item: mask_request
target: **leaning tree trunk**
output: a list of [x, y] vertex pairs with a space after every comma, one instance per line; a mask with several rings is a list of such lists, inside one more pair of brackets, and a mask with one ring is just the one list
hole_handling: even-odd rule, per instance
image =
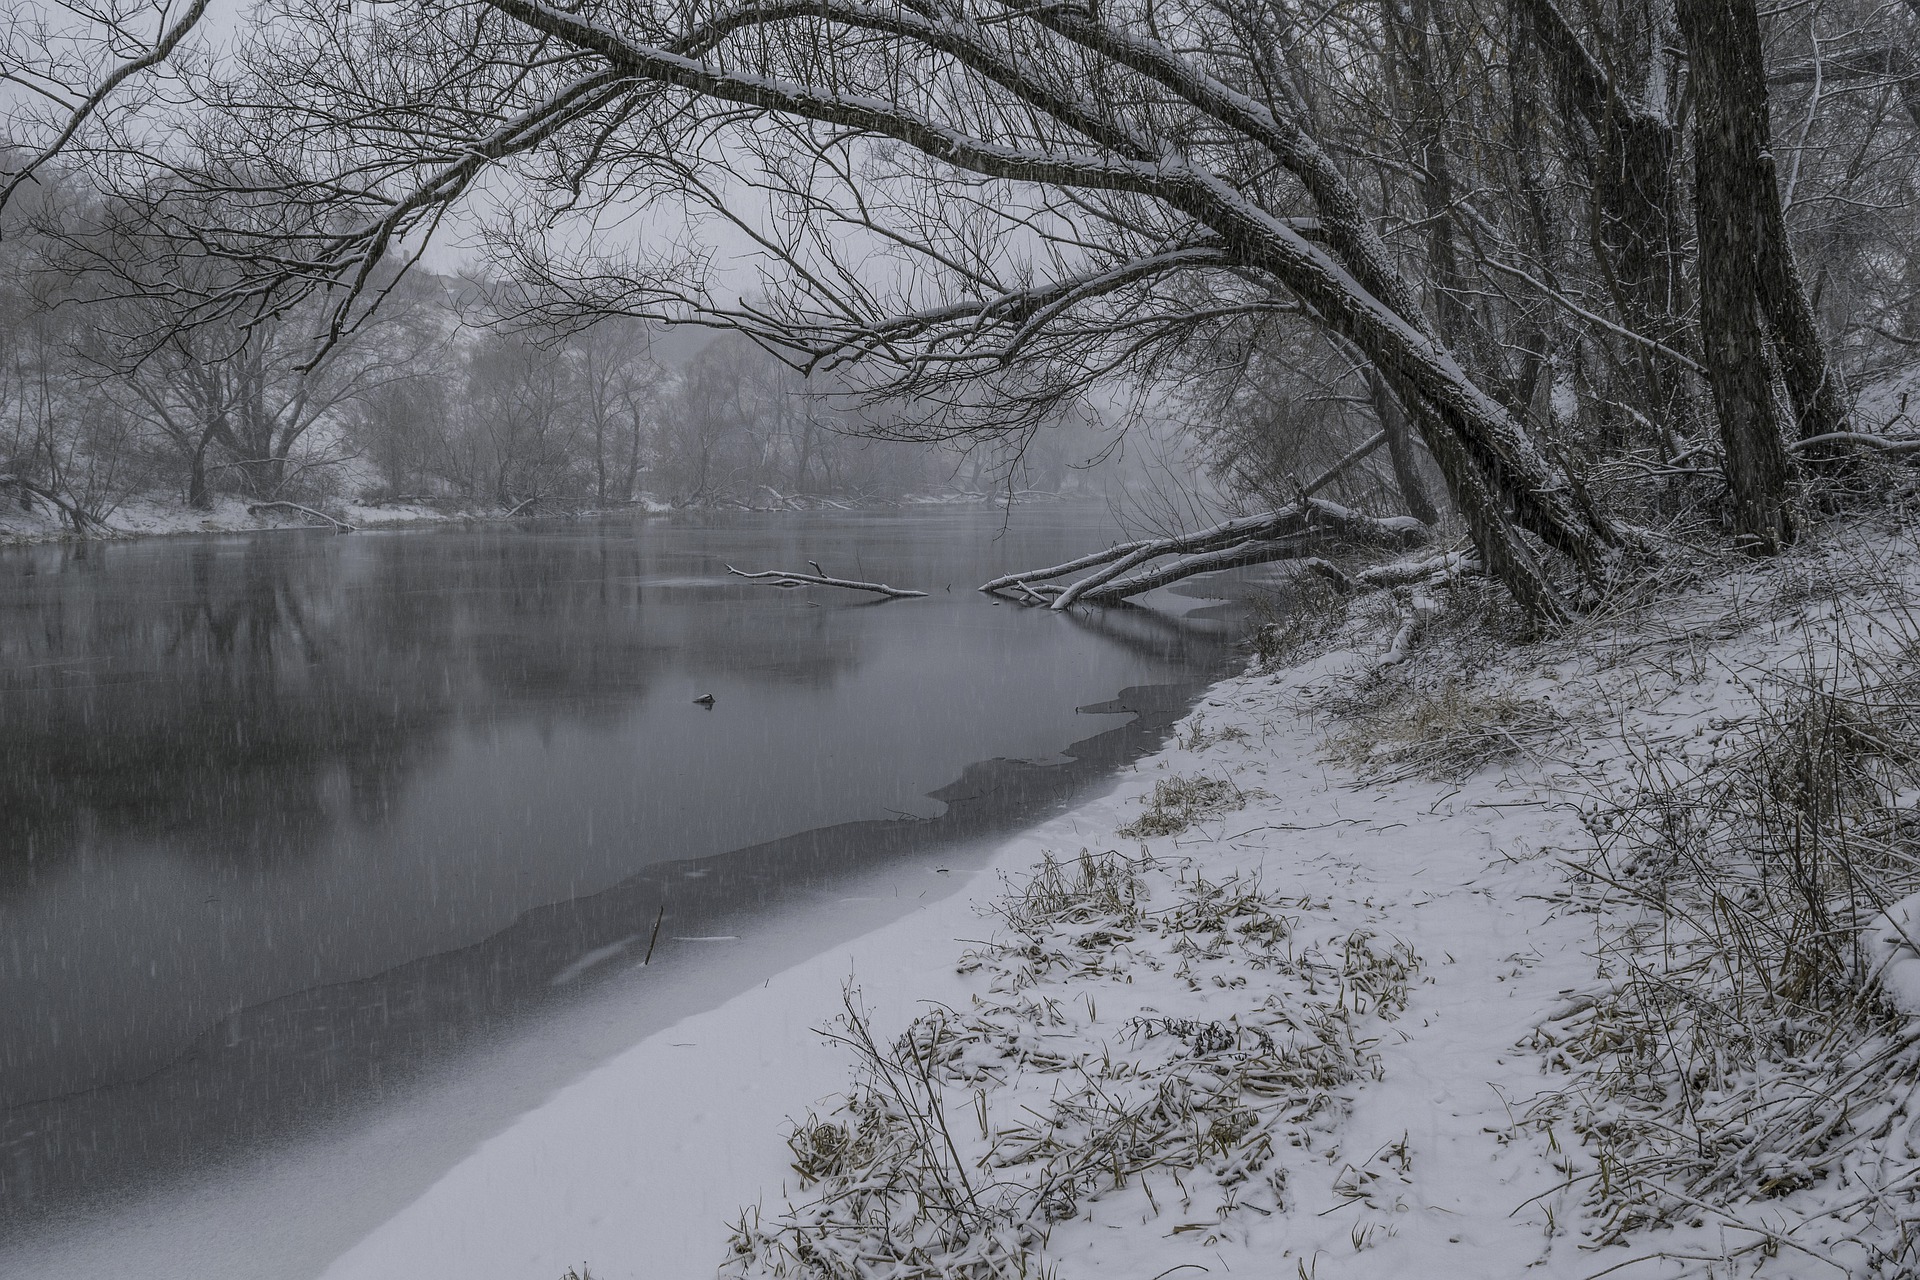
[[[1787, 238], [1771, 152], [1763, 155], [1758, 212], [1762, 235], [1757, 262], [1761, 300], [1773, 347], [1796, 414], [1799, 439], [1848, 431], [1851, 416], [1846, 388], [1838, 370], [1830, 362]], [[1759, 91], [1764, 105], [1764, 81]]]
[[1774, 412], [1760, 320], [1763, 302], [1760, 264], [1769, 251], [1763, 200], [1778, 213], [1778, 199], [1765, 158], [1770, 142], [1757, 18], [1747, 0], [1678, 0], [1677, 13], [1691, 56], [1696, 119], [1695, 201], [1699, 246], [1702, 346], [1716, 407], [1737, 532], [1756, 550], [1773, 550], [1790, 541], [1795, 531], [1789, 506], [1790, 468]]
[[1564, 615], [1566, 604], [1521, 537], [1522, 529], [1572, 560], [1591, 589], [1603, 591], [1613, 583], [1613, 554], [1627, 541], [1623, 529], [1593, 508], [1564, 466], [1548, 461], [1522, 421], [1474, 382], [1426, 323], [1413, 287], [1397, 269], [1368, 207], [1313, 131], [1305, 108], [1281, 82], [1275, 101], [1263, 103], [1228, 89], [1152, 38], [1112, 26], [1092, 12], [1070, 5], [1032, 9], [1033, 21], [1173, 90], [1206, 113], [1266, 148], [1304, 186], [1319, 212], [1319, 232], [1333, 261], [1219, 178], [1176, 163], [1141, 189], [1211, 229], [1238, 264], [1270, 275], [1334, 332], [1354, 343], [1381, 372], [1411, 413], [1484, 553], [1486, 567], [1528, 608], [1547, 617]]

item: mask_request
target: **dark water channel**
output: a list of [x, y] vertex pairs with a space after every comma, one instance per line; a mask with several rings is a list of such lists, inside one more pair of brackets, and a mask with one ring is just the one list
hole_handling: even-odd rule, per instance
[[[0, 1242], [50, 1220], [99, 1217], [127, 1195], [372, 1105], [424, 1070], [503, 1037], [642, 958], [656, 931], [669, 940], [654, 963], [699, 964], [675, 939], [784, 908], [891, 859], [955, 848], [1036, 820], [1159, 739], [1201, 686], [1235, 661], [1230, 612], [1190, 599], [1081, 617], [994, 606], [971, 588], [1004, 568], [1065, 559], [1116, 536], [1104, 511], [1035, 507], [890, 513], [698, 517], [329, 536], [299, 533], [0, 552]], [[726, 577], [724, 565], [793, 567], [810, 558], [842, 574], [931, 588], [929, 600], [881, 602], [843, 592], [773, 590]]]

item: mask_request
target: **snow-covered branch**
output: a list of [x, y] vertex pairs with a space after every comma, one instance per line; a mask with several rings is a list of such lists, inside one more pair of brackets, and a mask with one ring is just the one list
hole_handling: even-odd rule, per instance
[[891, 598], [923, 598], [928, 594], [924, 591], [896, 588], [886, 584], [836, 578], [825, 574], [818, 562], [808, 561], [815, 572], [811, 574], [779, 570], [752, 572], [742, 571], [729, 564], [726, 568], [729, 574], [752, 580], [763, 580], [776, 587], [791, 588], [807, 585], [816, 585], [871, 592]]
[[[1077, 602], [1108, 603], [1125, 599], [1196, 574], [1306, 556], [1336, 544], [1404, 548], [1419, 544], [1428, 534], [1427, 526], [1407, 516], [1373, 518], [1326, 500], [1309, 498], [1290, 507], [1259, 515], [1237, 518], [1191, 534], [1125, 543], [1060, 565], [996, 578], [979, 589], [991, 593], [1016, 592], [1031, 604], [1044, 596], [1053, 610], [1065, 610]], [[1088, 568], [1095, 570], [1065, 587], [1034, 585]], [[1147, 570], [1141, 567], [1168, 556], [1175, 559]]]

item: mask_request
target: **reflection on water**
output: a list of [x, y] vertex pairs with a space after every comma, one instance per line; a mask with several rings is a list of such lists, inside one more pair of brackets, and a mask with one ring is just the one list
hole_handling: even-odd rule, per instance
[[[1003, 532], [1001, 512], [713, 518], [335, 537], [299, 535], [29, 550], [0, 556], [0, 1216], [17, 1221], [317, 1119], [579, 987], [665, 917], [681, 932], [743, 909], [769, 906], [904, 851], [1025, 821], [1150, 741], [1227, 656], [1220, 625], [1136, 610], [1073, 618], [989, 604], [971, 586], [1006, 567], [1062, 559], [1112, 536], [1099, 513], [1024, 509]], [[723, 565], [785, 566], [809, 559], [848, 574], [931, 588], [930, 600], [886, 603], [829, 591], [779, 591], [726, 578]], [[1076, 713], [1133, 686], [1167, 686], [1097, 710], [1148, 712], [1134, 722]], [[1064, 768], [1012, 764], [1048, 760], [1093, 735]]]

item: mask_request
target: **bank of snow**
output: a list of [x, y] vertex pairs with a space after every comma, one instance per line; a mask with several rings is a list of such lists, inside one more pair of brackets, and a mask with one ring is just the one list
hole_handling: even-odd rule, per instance
[[[1914, 1274], [1913, 1033], [1877, 993], [1875, 971], [1902, 972], [1894, 864], [1841, 884], [1769, 870], [1764, 813], [1746, 827], [1737, 780], [1776, 751], [1797, 696], [1830, 685], [1877, 707], [1909, 687], [1920, 579], [1908, 530], [1885, 522], [1763, 566], [1725, 566], [1701, 586], [1550, 642], [1462, 654], [1444, 634], [1410, 664], [1380, 666], [1391, 612], [1353, 617], [1332, 652], [1219, 684], [1162, 750], [1123, 773], [1109, 793], [1009, 843], [966, 891], [770, 979], [765, 986], [637, 1045], [500, 1133], [332, 1267], [329, 1277], [555, 1277], [584, 1263], [594, 1277], [1030, 1275], [1490, 1276]], [[1802, 896], [1852, 892], [1823, 985], [1788, 990], [1770, 952], [1741, 968], [1758, 930], [1800, 927], [1792, 910], [1769, 916], [1773, 883]], [[1920, 753], [1863, 732], [1849, 737], [1898, 833], [1920, 790], [1900, 782]], [[1721, 822], [1738, 852], [1674, 835]], [[1856, 805], [1836, 829], [1863, 830]]]

